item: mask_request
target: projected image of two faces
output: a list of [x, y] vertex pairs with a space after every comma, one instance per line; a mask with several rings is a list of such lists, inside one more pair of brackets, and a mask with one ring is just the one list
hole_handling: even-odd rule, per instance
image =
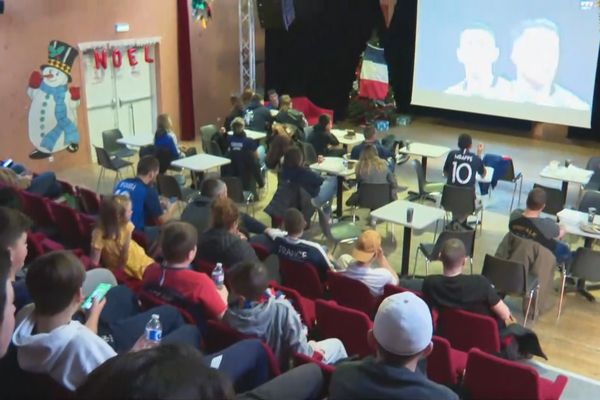
[[[559, 30], [556, 24], [549, 19], [522, 20], [515, 33], [510, 54], [502, 54], [496, 43], [496, 34], [488, 25], [477, 23], [467, 26], [460, 33], [455, 56], [464, 69], [464, 79], [451, 85], [445, 90], [446, 94], [465, 96], [479, 96], [491, 99], [584, 110], [589, 110], [591, 106], [568, 89], [555, 82], [556, 73], [560, 62], [560, 48], [561, 44]], [[502, 57], [508, 57], [514, 66], [515, 76], [511, 78], [495, 75], [493, 66]]]

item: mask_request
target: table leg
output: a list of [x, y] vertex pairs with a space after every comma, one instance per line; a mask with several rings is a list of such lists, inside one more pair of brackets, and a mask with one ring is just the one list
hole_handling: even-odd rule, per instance
[[425, 179], [426, 179], [427, 175], [427, 158], [426, 156], [422, 156], [422, 158], [421, 162]]
[[337, 180], [337, 207], [336, 212], [338, 219], [342, 217], [343, 213], [343, 187], [344, 177], [338, 175]]
[[563, 197], [563, 208], [566, 204], [568, 189], [568, 181], [563, 181], [562, 183], [562, 187], [561, 189]]
[[404, 226], [403, 243], [401, 272], [400, 273], [401, 277], [407, 277], [409, 273], [409, 259], [410, 255], [411, 237], [412, 232], [410, 227]]

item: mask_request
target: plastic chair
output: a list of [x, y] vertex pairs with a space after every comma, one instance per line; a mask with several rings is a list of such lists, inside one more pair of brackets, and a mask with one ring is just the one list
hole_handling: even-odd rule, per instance
[[415, 258], [413, 273], [413, 277], [415, 276], [418, 256], [419, 251], [426, 259], [426, 270], [425, 275], [428, 275], [428, 270], [430, 262], [440, 260], [439, 256], [446, 241], [450, 239], [457, 239], [462, 241], [465, 247], [467, 257], [469, 257], [470, 269], [471, 274], [473, 274], [473, 258], [475, 235], [475, 230], [467, 231], [442, 231], [435, 243], [420, 243]]
[[[482, 232], [483, 218], [483, 208], [475, 205], [476, 198], [475, 191], [475, 187], [464, 187], [446, 184], [443, 188], [441, 201], [441, 205], [447, 213], [452, 213], [452, 215], [465, 216], [475, 215], [476, 219], [476, 226], [480, 225], [480, 233]], [[445, 216], [445, 222], [447, 222], [447, 216]]]
[[436, 202], [436, 199], [431, 195], [436, 194], [441, 192], [444, 186], [445, 182], [429, 182], [426, 180], [425, 173], [422, 166], [420, 161], [416, 160], [412, 160], [411, 163], [416, 174], [418, 186], [418, 192], [410, 191], [408, 193], [408, 201], [420, 201], [427, 200], [431, 201]]
[[276, 283], [273, 280], [269, 285], [276, 290], [281, 291], [294, 307], [297, 312], [308, 329], [312, 329], [316, 318], [315, 309], [315, 301], [301, 296], [299, 292], [293, 289]]
[[111, 158], [106, 150], [102, 148], [94, 146], [95, 148], [98, 165], [100, 165], [101, 169], [98, 179], [96, 191], [98, 192], [101, 180], [104, 175], [106, 170], [110, 170], [115, 172], [114, 186], [121, 177], [120, 171], [124, 168], [131, 167], [133, 171], [133, 164], [118, 157]]
[[528, 279], [526, 267], [521, 263], [500, 258], [486, 254], [481, 274], [489, 279], [494, 286], [497, 292], [503, 295], [517, 295], [528, 299], [524, 317], [523, 325], [526, 326], [533, 299], [536, 298], [536, 306], [535, 306], [532, 319], [535, 320], [535, 316], [538, 311], [537, 300], [539, 296], [539, 283], [537, 278]]
[[95, 192], [91, 190], [84, 187], [77, 187], [77, 190], [80, 208], [84, 213], [92, 215], [96, 215], [99, 213], [100, 205], [100, 196]]
[[248, 213], [251, 203], [255, 200], [253, 193], [249, 191], [244, 191], [242, 181], [239, 177], [235, 176], [224, 176], [220, 179], [226, 184], [227, 188], [228, 197], [235, 202], [246, 206], [246, 212]]
[[209, 145], [214, 135], [214, 134], [218, 132], [218, 128], [213, 124], [208, 124], [210, 125], [205, 125], [201, 127], [200, 128], [200, 133], [202, 146], [205, 153], [208, 153]]
[[304, 160], [305, 164], [309, 165], [318, 162], [318, 156], [312, 144], [307, 142], [297, 142], [300, 144], [302, 152], [303, 152]]
[[367, 332], [372, 329], [373, 323], [366, 314], [360, 311], [341, 306], [332, 301], [316, 300], [315, 304], [318, 329], [323, 338], [337, 338], [342, 341], [349, 355], [353, 355], [358, 354], [361, 358], [373, 354], [374, 350], [369, 345], [367, 341]]
[[357, 189], [357, 202], [353, 209], [353, 221], [356, 221], [356, 208], [365, 208], [372, 211], [386, 205], [394, 200], [391, 194], [391, 187], [390, 183], [378, 184], [360, 183]]
[[467, 353], [465, 352], [453, 349], [447, 339], [437, 336], [432, 337], [433, 348], [432, 352], [427, 358], [427, 377], [434, 382], [448, 386], [456, 386], [462, 377], [466, 366], [467, 358]]
[[167, 198], [176, 198], [181, 201], [185, 201], [185, 198], [179, 185], [176, 179], [172, 175], [159, 174], [157, 177], [157, 185], [158, 193], [163, 196]]
[[361, 229], [351, 222], [343, 221], [337, 223], [331, 224], [329, 218], [322, 209], [318, 208], [317, 210], [319, 223], [323, 234], [327, 240], [332, 241], [334, 245], [332, 252], [333, 255], [339, 243], [344, 242], [350, 242], [356, 240], [361, 233]]
[[319, 277], [316, 267], [308, 263], [302, 263], [280, 258], [279, 259], [279, 270], [283, 285], [297, 291], [303, 296], [313, 300], [323, 297], [324, 289]]
[[135, 155], [135, 151], [128, 149], [126, 145], [118, 143], [117, 140], [124, 137], [119, 129], [110, 129], [102, 132], [103, 147], [106, 151], [110, 157], [115, 157], [126, 158], [131, 157]]
[[490, 353], [498, 353], [501, 347], [497, 323], [492, 317], [482, 315], [459, 309], [444, 309], [439, 311], [439, 316], [437, 322], [437, 335], [448, 339], [452, 347], [458, 350], [467, 351], [474, 347]]
[[564, 195], [560, 189], [553, 188], [538, 184], [534, 184], [532, 188], [539, 188], [543, 189], [546, 193], [546, 205], [542, 212], [548, 214], [555, 215], [564, 209]]
[[515, 196], [518, 184], [519, 188], [519, 193], [517, 206], [519, 206], [521, 201], [522, 187], [523, 180], [523, 176], [521, 172], [515, 173], [514, 164], [512, 159], [508, 159], [508, 165], [503, 175], [497, 179], [500, 181], [504, 181], [509, 182], [513, 184], [513, 192], [510, 205], [509, 212], [512, 212], [514, 201]]
[[561, 374], [553, 381], [540, 377], [537, 371], [531, 366], [516, 362], [505, 360], [477, 349], [473, 349], [468, 352], [466, 371], [464, 378], [464, 387], [470, 398], [475, 399], [536, 399], [559, 400], [569, 378]]
[[600, 211], [600, 191], [592, 190], [586, 190], [583, 194], [583, 196], [580, 201], [578, 206], [578, 210], [587, 213], [589, 208], [593, 207]]
[[587, 166], [586, 164], [586, 169], [594, 172], [590, 180], [583, 188], [586, 190], [593, 190], [595, 191], [600, 190], [600, 157], [591, 157], [588, 161]]
[[[597, 282], [600, 281], [600, 252], [584, 247], [579, 247], [571, 264], [570, 273], [570, 277], [578, 278], [587, 281]], [[564, 298], [566, 274], [563, 274], [560, 293], [559, 305], [557, 318], [559, 318], [561, 313]]]
[[350, 278], [339, 273], [328, 271], [328, 286], [331, 299], [343, 306], [364, 312], [369, 316], [374, 314], [377, 302], [377, 298], [372, 295], [368, 287], [362, 282], [356, 279]]

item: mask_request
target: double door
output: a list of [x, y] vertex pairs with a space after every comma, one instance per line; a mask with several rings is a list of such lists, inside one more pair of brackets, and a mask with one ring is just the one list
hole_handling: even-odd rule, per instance
[[[154, 133], [156, 121], [156, 82], [155, 63], [148, 63], [144, 61], [144, 48], [137, 48], [135, 58], [139, 61], [136, 65], [130, 66], [126, 56], [123, 59], [120, 67], [114, 67], [111, 58], [107, 57], [107, 68], [96, 69], [93, 53], [84, 54], [84, 77], [91, 150], [92, 157], [95, 161], [94, 146], [103, 147], [102, 136], [102, 131], [118, 128], [125, 137], [135, 135], [148, 135]], [[150, 57], [154, 59], [154, 46], [150, 46]]]

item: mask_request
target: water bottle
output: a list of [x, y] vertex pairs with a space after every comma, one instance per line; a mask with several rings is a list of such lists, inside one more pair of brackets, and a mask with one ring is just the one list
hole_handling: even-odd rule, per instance
[[152, 314], [151, 320], [147, 324], [145, 330], [146, 338], [147, 344], [148, 342], [148, 347], [153, 347], [160, 344], [162, 336], [162, 325], [159, 319], [159, 314]]
[[224, 283], [224, 271], [222, 265], [222, 263], [217, 263], [211, 274], [211, 278], [219, 290], [220, 289], [222, 288]]

